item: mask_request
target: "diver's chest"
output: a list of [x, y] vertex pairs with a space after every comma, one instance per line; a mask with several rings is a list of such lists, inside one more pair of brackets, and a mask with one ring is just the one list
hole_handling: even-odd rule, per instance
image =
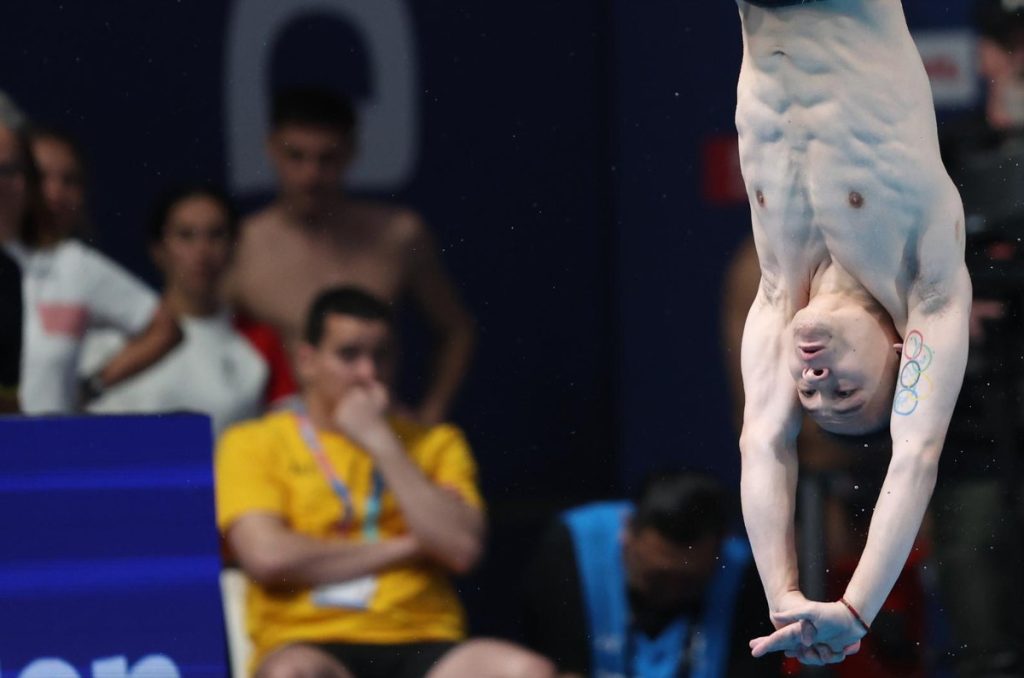
[[767, 194], [753, 201], [752, 208], [758, 211], [756, 221], [784, 271], [806, 272], [809, 280], [822, 262], [834, 261], [865, 286], [873, 289], [871, 282], [902, 279], [917, 261], [917, 245], [923, 224], [919, 210], [892, 199], [892, 190], [876, 182], [860, 181], [853, 175], [844, 182], [840, 177], [822, 178], [812, 184], [796, 184], [784, 187], [776, 194], [785, 198], [786, 203], [772, 207]]
[[855, 147], [841, 147], [812, 142], [805, 152], [762, 152], [759, 160], [748, 167], [748, 182], [755, 219], [770, 237], [795, 242], [820, 242], [831, 248], [839, 248], [852, 254], [879, 254], [880, 249], [891, 248], [914, 238], [923, 227], [928, 192], [920, 183], [922, 171], [912, 163], [878, 152], [867, 154]]

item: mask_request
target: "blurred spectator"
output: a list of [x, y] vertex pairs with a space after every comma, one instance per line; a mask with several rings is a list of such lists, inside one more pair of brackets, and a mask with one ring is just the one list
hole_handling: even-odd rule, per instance
[[746, 540], [726, 534], [729, 501], [719, 484], [709, 476], [693, 473], [671, 473], [653, 477], [645, 486], [635, 506], [627, 502], [592, 503], [566, 512], [550, 529], [527, 577], [527, 624], [529, 645], [554, 660], [564, 676], [641, 676], [648, 678], [679, 676], [779, 676], [779, 658], [752, 659], [748, 642], [770, 630], [767, 608]]
[[1019, 245], [1024, 234], [1024, 205], [1021, 201], [1024, 166], [1024, 5], [1007, 0], [975, 0], [975, 16], [978, 39], [978, 74], [987, 87], [981, 107], [946, 126], [941, 138], [944, 161], [963, 195], [968, 236], [967, 261], [974, 285], [970, 357], [957, 408], [948, 433], [933, 504], [935, 515], [935, 549], [944, 606], [949, 616], [957, 676], [1024, 676], [1024, 622], [1019, 613], [1024, 601], [1018, 580], [1022, 567], [1022, 491], [1019, 450], [1024, 430], [1024, 413], [1020, 411], [1024, 370], [1019, 357], [1024, 331], [1020, 310], [1024, 292], [1024, 253]]
[[[246, 338], [235, 330], [230, 311], [220, 301], [220, 286], [229, 261], [237, 227], [236, 216], [226, 196], [217, 188], [203, 184], [178, 188], [159, 199], [151, 221], [149, 237], [152, 256], [164, 276], [163, 304], [178, 318], [185, 336], [184, 341], [158, 363], [109, 390], [92, 403], [88, 409], [95, 412], [153, 412], [187, 409], [210, 414], [216, 434], [232, 423], [258, 416], [261, 412], [268, 370], [266, 363]], [[124, 343], [115, 339], [110, 349], [116, 350]]]
[[277, 328], [290, 349], [299, 339], [304, 316], [315, 294], [328, 286], [354, 284], [393, 304], [410, 295], [437, 335], [433, 378], [415, 414], [422, 423], [431, 424], [444, 419], [468, 367], [474, 341], [474, 326], [439, 258], [436, 245], [419, 216], [410, 210], [354, 198], [344, 190], [340, 181], [356, 154], [356, 120], [350, 103], [322, 90], [301, 89], [282, 92], [274, 98], [268, 150], [279, 180], [280, 192], [274, 203], [247, 219], [242, 229], [237, 257], [227, 288], [232, 300], [246, 313]]
[[48, 210], [53, 231], [64, 236], [83, 236], [87, 230], [88, 220], [85, 154], [72, 137], [56, 129], [33, 126], [31, 130], [32, 153], [39, 172], [41, 192]]
[[527, 651], [502, 641], [462, 641], [465, 636], [464, 613], [448, 575], [472, 569], [483, 548], [485, 521], [476, 480], [476, 467], [461, 431], [450, 425], [423, 426], [408, 420], [386, 416], [387, 390], [394, 345], [391, 310], [387, 304], [354, 287], [328, 289], [314, 300], [296, 362], [304, 385], [302, 408], [270, 414], [259, 421], [230, 428], [220, 441], [216, 465], [218, 524], [233, 554], [254, 584], [249, 587], [248, 624], [261, 677], [301, 675], [379, 677], [446, 676], [552, 676], [550, 663]]
[[[11, 413], [19, 410], [17, 392], [20, 368], [22, 332], [22, 317], [23, 311], [21, 281], [21, 272], [15, 261], [0, 248], [0, 413]], [[0, 158], [0, 194], [4, 190], [2, 185], [11, 180], [6, 174], [3, 158]], [[0, 216], [0, 243], [4, 242], [5, 227]]]
[[7, 219], [19, 223], [18, 239], [3, 243], [8, 254], [18, 261], [23, 273], [24, 323], [22, 368], [18, 393], [22, 410], [29, 414], [71, 412], [78, 407], [83, 396], [75, 373], [82, 338], [88, 328], [105, 324], [117, 327], [136, 337], [96, 374], [89, 378], [86, 391], [95, 394], [157, 361], [180, 340], [180, 332], [171, 314], [160, 308], [154, 293], [99, 253], [73, 239], [51, 217], [41, 194], [41, 180], [26, 137], [7, 127], [0, 127], [0, 152], [14, 176], [0, 200]]
[[3, 248], [16, 241], [21, 226], [22, 206], [25, 190], [25, 180], [20, 162], [16, 152], [17, 144], [9, 140], [12, 133], [9, 127], [2, 126], [5, 121], [17, 123], [19, 116], [7, 97], [0, 91], [0, 413], [16, 412], [19, 408], [17, 396], [22, 346], [22, 318], [23, 314], [21, 272], [17, 264]]

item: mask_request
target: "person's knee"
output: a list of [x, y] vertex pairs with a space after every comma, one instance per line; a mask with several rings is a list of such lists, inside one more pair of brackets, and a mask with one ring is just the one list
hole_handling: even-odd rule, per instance
[[514, 648], [502, 661], [499, 675], [503, 678], [554, 678], [557, 673], [555, 665], [545, 657], [521, 648]]
[[448, 671], [442, 670], [436, 674], [441, 678], [445, 678], [449, 675], [485, 675], [491, 678], [553, 678], [557, 673], [555, 665], [542, 656], [515, 644], [499, 640], [470, 640], [460, 647], [454, 661], [445, 667]]
[[333, 659], [324, 653], [311, 647], [295, 645], [282, 648], [271, 653], [261, 664], [256, 673], [256, 678], [353, 678], [351, 674]]

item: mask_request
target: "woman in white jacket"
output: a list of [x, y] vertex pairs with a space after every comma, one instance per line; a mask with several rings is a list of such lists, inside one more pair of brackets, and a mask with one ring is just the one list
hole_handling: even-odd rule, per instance
[[[0, 164], [11, 168], [0, 187], [0, 243], [22, 268], [24, 301], [24, 344], [19, 394], [21, 409], [27, 414], [67, 413], [79, 410], [85, 400], [159, 360], [181, 340], [181, 332], [173, 315], [163, 308], [156, 294], [101, 253], [71, 237], [78, 222], [71, 220], [46, 198], [53, 198], [51, 191], [42, 189], [51, 185], [54, 165], [45, 152], [39, 154], [45, 168], [41, 173], [32, 152], [60, 142], [53, 136], [38, 136], [31, 145], [25, 132], [0, 125]], [[121, 351], [82, 384], [76, 375], [76, 368], [83, 338], [90, 328], [110, 325], [133, 337]], [[81, 159], [69, 144], [64, 144], [63, 167], [67, 176], [77, 176], [78, 216], [84, 212], [84, 189]]]

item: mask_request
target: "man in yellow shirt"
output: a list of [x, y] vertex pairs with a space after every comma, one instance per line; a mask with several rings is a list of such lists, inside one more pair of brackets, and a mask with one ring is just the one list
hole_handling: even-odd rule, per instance
[[425, 427], [386, 415], [393, 348], [392, 319], [388, 305], [358, 289], [349, 287], [325, 291], [314, 302], [295, 361], [303, 387], [303, 408], [297, 412], [279, 412], [229, 430], [219, 443], [216, 465], [218, 525], [229, 547], [251, 581], [247, 603], [247, 622], [255, 647], [254, 665], [257, 677], [310, 676], [336, 678], [485, 676], [549, 676], [555, 673], [548, 661], [507, 642], [492, 640], [465, 641], [465, 616], [449, 577], [467, 572], [477, 562], [483, 547], [485, 524], [474, 461], [459, 429], [448, 425]]

